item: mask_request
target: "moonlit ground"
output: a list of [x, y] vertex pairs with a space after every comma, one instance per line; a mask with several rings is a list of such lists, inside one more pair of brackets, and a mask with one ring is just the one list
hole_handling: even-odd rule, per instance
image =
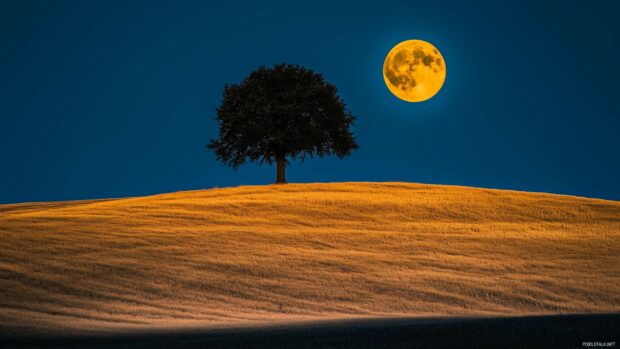
[[584, 313], [620, 311], [620, 203], [616, 202], [555, 195], [401, 183], [341, 183], [245, 187], [184, 192], [145, 197], [108, 200], [0, 205], [0, 330], [19, 333], [80, 330], [109, 331], [179, 327], [234, 325], [283, 321], [379, 316], [431, 316]]

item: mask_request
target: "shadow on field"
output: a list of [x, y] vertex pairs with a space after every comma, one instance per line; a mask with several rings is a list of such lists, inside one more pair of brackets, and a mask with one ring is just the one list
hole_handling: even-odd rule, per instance
[[620, 336], [620, 313], [607, 314], [540, 316], [484, 318], [431, 318], [383, 319], [328, 321], [300, 324], [234, 329], [158, 331], [132, 334], [97, 336], [59, 336], [55, 337], [37, 336], [22, 337], [6, 335], [0, 336], [0, 346], [12, 348], [479, 348], [577, 348], [596, 347], [597, 341], [605, 347], [614, 347]]

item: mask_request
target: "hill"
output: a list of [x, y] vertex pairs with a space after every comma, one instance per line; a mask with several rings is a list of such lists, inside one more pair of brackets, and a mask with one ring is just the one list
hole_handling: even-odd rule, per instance
[[254, 186], [194, 191], [121, 199], [0, 205], [0, 330], [6, 333], [76, 331], [116, 331], [138, 329], [251, 325], [264, 323], [385, 316], [469, 316], [620, 312], [620, 203], [579, 197], [462, 187], [396, 183], [336, 183], [332, 184], [292, 184], [280, 186]]

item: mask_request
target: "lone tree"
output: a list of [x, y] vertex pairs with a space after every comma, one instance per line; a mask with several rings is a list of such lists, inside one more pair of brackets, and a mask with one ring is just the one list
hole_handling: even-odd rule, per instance
[[285, 169], [288, 159], [306, 159], [314, 156], [323, 157], [332, 154], [342, 158], [358, 147], [350, 128], [355, 120], [337, 93], [336, 87], [324, 80], [323, 76], [309, 69], [297, 65], [280, 64], [270, 68], [262, 66], [251, 73], [237, 85], [226, 85], [223, 94], [223, 100], [217, 111], [216, 119], [219, 124], [219, 139], [212, 139], [207, 147], [214, 150], [218, 160], [236, 169], [247, 160], [260, 163], [277, 164], [276, 183], [285, 183]]

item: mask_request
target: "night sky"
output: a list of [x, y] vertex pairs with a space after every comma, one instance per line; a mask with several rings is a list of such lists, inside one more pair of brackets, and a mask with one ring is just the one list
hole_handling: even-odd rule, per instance
[[[235, 171], [217, 162], [205, 145], [218, 134], [214, 115], [225, 84], [236, 83], [256, 67], [284, 62], [301, 64], [317, 71], [336, 86], [351, 112], [358, 118], [353, 130], [361, 148], [345, 159], [326, 158], [294, 163], [286, 170], [289, 182], [378, 181], [404, 181], [550, 192], [620, 200], [620, 26], [618, 1], [454, 1], [350, 2], [324, 1], [243, 2], [229, 1], [48, 1], [4, 0], [0, 2], [0, 203], [134, 196], [192, 189], [271, 183], [275, 180], [275, 167], [248, 164]], [[434, 98], [422, 103], [406, 103], [391, 95], [382, 78], [383, 59], [392, 46], [406, 39], [423, 39], [435, 45], [445, 58], [448, 73], [443, 88]]]

